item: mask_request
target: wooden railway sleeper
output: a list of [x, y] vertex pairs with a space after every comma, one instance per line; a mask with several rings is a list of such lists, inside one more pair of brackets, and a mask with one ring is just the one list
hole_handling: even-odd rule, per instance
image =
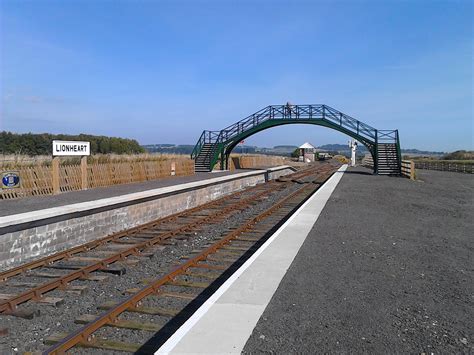
[[[208, 207], [217, 205], [223, 201], [222, 199], [206, 203], [205, 205], [197, 206], [189, 210], [183, 211], [164, 218], [158, 221], [153, 221], [143, 225], [137, 226], [125, 231], [119, 232], [101, 239], [89, 242], [83, 245], [75, 247], [68, 251], [67, 252], [74, 253], [78, 253], [86, 250], [90, 250], [105, 245], [110, 241], [120, 237], [144, 230], [152, 226], [156, 226], [167, 222], [176, 218], [176, 215], [193, 213], [195, 211], [199, 211], [207, 209]], [[66, 252], [58, 252], [58, 253], [12, 269], [4, 272], [0, 273], [0, 279], [5, 280], [11, 277], [36, 268], [46, 265], [46, 264], [55, 262], [64, 258], [66, 254]], [[257, 189], [258, 185], [245, 190], [234, 193], [234, 195], [242, 195], [249, 192], [249, 190]], [[221, 206], [216, 209], [220, 210]]]
[[[251, 221], [247, 222], [245, 226], [236, 231], [232, 232], [222, 240], [207, 249], [193, 259], [186, 262], [164, 277], [154, 282], [152, 287], [148, 286], [141, 290], [135, 295], [117, 305], [116, 308], [110, 309], [108, 315], [113, 314], [117, 315], [124, 311], [128, 308], [130, 302], [135, 302], [136, 298], [142, 299], [151, 293], [156, 293], [156, 288], [167, 283], [172, 283], [179, 274], [185, 273], [191, 267], [196, 266], [221, 247], [229, 244], [229, 241], [235, 238], [243, 232], [248, 230], [250, 226], [270, 215], [284, 204], [282, 200], [280, 203], [265, 211]], [[62, 342], [57, 344], [48, 350], [52, 353], [56, 353], [70, 349], [76, 344], [80, 343], [84, 334], [91, 334], [105, 324], [103, 320], [107, 320], [107, 315], [104, 315], [95, 322], [81, 328], [81, 330], [70, 335]], [[297, 195], [300, 189], [285, 198], [284, 201], [289, 201]]]

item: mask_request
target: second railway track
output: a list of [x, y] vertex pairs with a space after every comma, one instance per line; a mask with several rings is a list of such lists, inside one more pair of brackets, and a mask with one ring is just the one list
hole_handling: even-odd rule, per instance
[[[23, 350], [45, 350], [41, 343], [54, 344], [46, 353], [61, 353], [72, 348], [77, 352], [77, 346], [115, 351], [149, 352], [161, 344], [174, 329], [182, 323], [231, 272], [256, 250], [273, 228], [283, 221], [335, 171], [336, 167], [328, 164], [322, 164], [316, 167], [299, 171], [278, 181], [256, 186], [203, 205], [69, 250], [22, 266], [0, 274], [2, 290], [0, 309], [3, 318], [9, 315], [31, 318], [38, 314], [39, 305], [57, 304], [56, 312], [49, 309], [45, 312], [52, 316], [61, 314], [61, 300], [77, 296], [79, 309], [83, 290], [93, 287], [94, 293], [100, 292], [102, 282], [107, 283], [103, 272], [121, 275], [127, 270], [127, 277], [119, 277], [121, 297], [99, 297], [95, 308], [91, 305], [81, 312], [75, 309], [74, 324], [56, 328], [56, 332], [39, 339], [37, 349], [31, 344]], [[174, 255], [164, 256], [165, 252], [173, 254], [173, 247], [178, 244], [185, 247]], [[201, 235], [221, 229], [213, 238], [203, 238]], [[17, 321], [26, 324], [35, 320], [17, 320], [9, 316], [11, 322]], [[71, 317], [58, 318], [58, 323], [67, 322]], [[58, 328], [68, 332], [57, 332]]]

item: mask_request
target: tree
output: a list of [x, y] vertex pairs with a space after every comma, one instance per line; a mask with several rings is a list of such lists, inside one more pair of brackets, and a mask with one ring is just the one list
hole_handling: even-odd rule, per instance
[[37, 155], [50, 155], [52, 150], [52, 140], [88, 141], [91, 143], [91, 154], [99, 153], [106, 154], [110, 153], [123, 154], [133, 154], [146, 152], [144, 148], [140, 146], [136, 140], [114, 137], [100, 136], [96, 136], [84, 134], [74, 135], [63, 135], [65, 134], [54, 135], [46, 133], [40, 134], [27, 133], [25, 134], [18, 134], [10, 132], [0, 131], [0, 154], [14, 154]]

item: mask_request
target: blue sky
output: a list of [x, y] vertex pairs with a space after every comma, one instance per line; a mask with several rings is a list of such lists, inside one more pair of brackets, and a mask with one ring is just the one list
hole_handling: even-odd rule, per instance
[[[157, 143], [194, 144], [203, 129], [220, 129], [270, 104], [297, 103], [325, 103], [379, 129], [399, 128], [402, 147], [448, 151], [473, 148], [473, 10], [471, 1], [262, 1], [141, 1], [83, 0], [67, 1], [37, 0], [1, 0], [0, 130], [19, 132], [88, 133], [136, 138], [142, 144]], [[245, 143], [264, 146], [310, 142], [316, 145], [328, 143], [347, 143], [344, 135], [319, 126], [291, 125], [266, 130], [248, 139]]]

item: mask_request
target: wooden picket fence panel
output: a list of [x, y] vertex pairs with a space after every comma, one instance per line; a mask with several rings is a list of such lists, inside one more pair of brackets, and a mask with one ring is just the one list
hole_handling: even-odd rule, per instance
[[474, 164], [468, 163], [454, 163], [448, 162], [426, 161], [415, 161], [415, 165], [417, 169], [435, 170], [442, 171], [457, 172], [461, 173], [474, 174]]
[[373, 159], [371, 154], [366, 154], [362, 160], [362, 166], [374, 169], [374, 164]]
[[67, 165], [63, 166], [60, 166], [59, 176], [60, 180], [60, 192], [76, 191], [81, 189], [81, 174], [80, 165]]
[[8, 189], [0, 189], [0, 199], [11, 199], [23, 197], [47, 195], [52, 194], [52, 181], [51, 168], [46, 166], [35, 166], [33, 167], [19, 167], [11, 169], [5, 169], [5, 171], [14, 171], [18, 172], [21, 178], [20, 184], [20, 188]]
[[401, 175], [410, 178], [411, 180], [415, 180], [416, 176], [415, 165], [413, 161], [409, 160], [402, 160], [401, 165]]
[[229, 161], [229, 170], [255, 168], [276, 166], [283, 165], [287, 165], [290, 159], [283, 157], [279, 156], [257, 155], [237, 155], [231, 154]]
[[[87, 166], [87, 184], [88, 188], [104, 187], [122, 184], [154, 180], [172, 176], [172, 160], [152, 160], [148, 161], [137, 161], [121, 162], [95, 163]], [[41, 166], [37, 166], [13, 168], [11, 169], [4, 169], [0, 167], [0, 171], [15, 171], [19, 173], [20, 177], [20, 188], [10, 189], [0, 189], [0, 199], [11, 199], [32, 196], [49, 195], [53, 194], [52, 169], [50, 166]], [[81, 190], [81, 170], [80, 165], [61, 165], [59, 169], [59, 180], [60, 192], [64, 192]], [[190, 159], [177, 159], [174, 163], [175, 167], [174, 176], [186, 176], [194, 174], [194, 161]]]

